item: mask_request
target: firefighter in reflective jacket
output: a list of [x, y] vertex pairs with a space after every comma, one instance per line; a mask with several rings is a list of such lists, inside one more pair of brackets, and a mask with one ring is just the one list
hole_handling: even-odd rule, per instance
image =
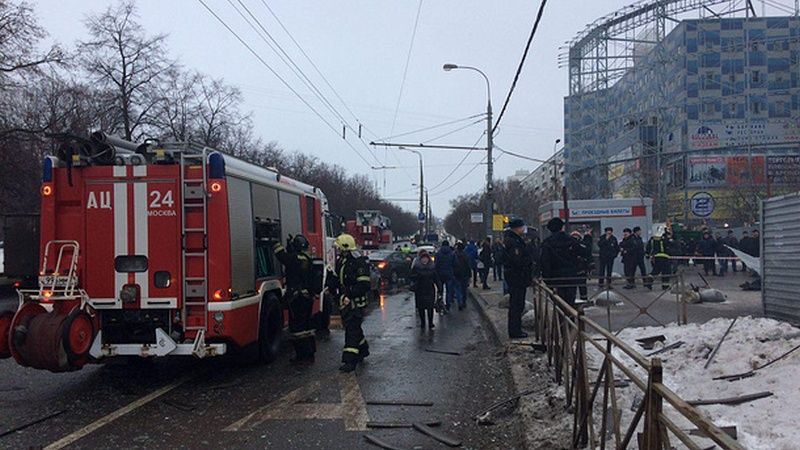
[[302, 235], [298, 235], [289, 238], [286, 249], [279, 243], [275, 245], [274, 252], [276, 257], [285, 268], [286, 288], [284, 295], [284, 303], [287, 307], [289, 312], [289, 331], [292, 337], [296, 355], [292, 362], [313, 361], [316, 348], [314, 327], [312, 321], [312, 310], [314, 299], [314, 294], [319, 290], [314, 287], [313, 264], [312, 256], [308, 253], [309, 241]]
[[346, 372], [354, 371], [358, 363], [369, 355], [369, 346], [362, 329], [363, 313], [364, 309], [367, 305], [369, 291], [371, 287], [370, 280], [370, 271], [366, 258], [360, 257], [353, 253], [357, 250], [354, 238], [348, 234], [343, 234], [336, 238], [335, 244], [339, 252], [335, 268], [336, 274], [335, 283], [338, 293], [340, 313], [345, 332], [345, 341], [342, 356], [342, 365], [339, 371]]
[[651, 258], [652, 266], [651, 275], [654, 279], [656, 275], [661, 275], [662, 283], [662, 289], [666, 290], [670, 288], [670, 281], [672, 273], [672, 269], [669, 252], [669, 248], [671, 244], [670, 240], [670, 236], [668, 232], [664, 232], [663, 236], [654, 235], [649, 241], [646, 246], [646, 254]]

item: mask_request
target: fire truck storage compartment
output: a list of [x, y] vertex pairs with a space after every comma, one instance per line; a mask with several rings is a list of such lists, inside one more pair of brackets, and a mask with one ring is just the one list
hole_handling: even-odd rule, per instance
[[146, 309], [138, 310], [103, 310], [101, 317], [104, 344], [155, 344], [156, 335], [155, 331], [158, 327], [170, 334], [170, 310]]
[[40, 226], [38, 214], [8, 214], [3, 217], [4, 253], [4, 267], [0, 267], [0, 273], [4, 273], [6, 277], [17, 279], [35, 279], [39, 271], [39, 252]]

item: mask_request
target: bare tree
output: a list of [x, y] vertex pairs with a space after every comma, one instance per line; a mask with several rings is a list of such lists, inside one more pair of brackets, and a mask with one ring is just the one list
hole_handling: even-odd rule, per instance
[[42, 53], [36, 49], [40, 42], [47, 34], [39, 25], [30, 5], [26, 2], [14, 3], [7, 0], [0, 0], [0, 87], [3, 87], [3, 83], [8, 81], [8, 75], [26, 72], [32, 72], [46, 64], [61, 62], [64, 56], [62, 50], [57, 46], [50, 47]]
[[156, 93], [158, 84], [177, 63], [167, 56], [165, 45], [166, 35], [148, 36], [137, 21], [138, 17], [134, 3], [128, 0], [111, 7], [99, 15], [91, 16], [86, 19], [86, 26], [90, 36], [89, 40], [79, 44], [78, 48], [84, 68], [100, 86], [112, 89], [115, 93], [113, 104], [119, 122], [114, 131], [121, 132], [125, 139], [136, 140], [147, 134], [147, 126], [151, 124], [151, 114], [161, 99]]

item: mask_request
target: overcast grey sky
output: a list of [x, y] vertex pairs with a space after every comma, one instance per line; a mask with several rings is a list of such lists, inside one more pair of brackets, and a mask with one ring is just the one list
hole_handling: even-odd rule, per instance
[[[486, 100], [485, 84], [478, 74], [466, 71], [443, 72], [442, 65], [445, 61], [481, 68], [491, 80], [493, 106], [498, 114], [508, 90], [539, 5], [537, 0], [423, 0], [417, 31], [395, 127], [396, 134], [484, 112]], [[267, 0], [269, 5], [361, 121], [374, 135], [364, 131], [365, 141], [390, 135], [418, 4], [418, 0], [343, 0], [339, 1]], [[266, 140], [275, 140], [286, 149], [306, 152], [343, 166], [354, 173], [366, 173], [384, 190], [383, 172], [372, 171], [335, 133], [259, 62], [195, 0], [139, 0], [139, 14], [148, 33], [168, 33], [169, 52], [186, 66], [226, 80], [242, 89], [246, 110], [252, 111], [256, 132]], [[563, 97], [567, 92], [567, 69], [557, 69], [558, 48], [598, 17], [631, 3], [631, 0], [550, 0], [513, 98], [495, 140], [501, 148], [543, 159], [552, 153], [554, 140], [563, 136]], [[434, 213], [442, 217], [449, 209], [449, 200], [457, 195], [480, 190], [485, 183], [485, 166], [480, 166], [464, 177], [484, 156], [480, 151], [469, 155], [461, 168], [444, 180], [465, 153], [425, 150], [425, 183], [431, 190]], [[82, 20], [87, 15], [104, 9], [110, 2], [97, 0], [42, 0], [35, 3], [37, 13], [53, 40], [69, 45], [86, 35]], [[225, 0], [206, 0], [211, 7], [338, 130], [340, 122], [324, 108]], [[412, 198], [416, 195], [411, 184], [418, 182], [417, 156], [404, 151], [375, 149], [375, 156], [384, 164], [403, 168], [386, 171], [385, 192], [389, 198]], [[355, 122], [258, 0], [244, 0], [246, 5], [346, 118]], [[473, 145], [485, 127], [482, 122], [431, 143]], [[531, 170], [538, 164], [504, 155], [496, 161], [496, 178], [505, 178], [519, 169]], [[404, 142], [420, 142], [471, 123], [467, 121], [398, 139]], [[347, 138], [368, 160], [373, 158], [352, 133]], [[402, 202], [402, 206], [416, 211], [414, 202]]]

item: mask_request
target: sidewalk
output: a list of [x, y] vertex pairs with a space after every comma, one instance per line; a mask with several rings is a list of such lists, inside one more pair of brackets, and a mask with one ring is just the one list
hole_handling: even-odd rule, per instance
[[517, 344], [534, 342], [533, 335], [529, 339], [509, 341], [507, 331], [507, 309], [497, 306], [503, 297], [500, 282], [494, 282], [491, 290], [469, 288], [469, 295], [473, 300], [468, 307], [477, 307], [479, 311], [487, 320], [490, 329], [504, 349], [503, 355], [509, 360], [515, 391], [521, 392], [531, 389], [537, 389], [534, 393], [521, 397], [516, 410], [522, 419], [525, 448], [533, 450], [567, 449], [571, 447], [572, 415], [564, 410], [565, 389], [554, 382], [553, 373], [547, 365], [546, 356], [539, 352], [534, 352], [531, 347]]

